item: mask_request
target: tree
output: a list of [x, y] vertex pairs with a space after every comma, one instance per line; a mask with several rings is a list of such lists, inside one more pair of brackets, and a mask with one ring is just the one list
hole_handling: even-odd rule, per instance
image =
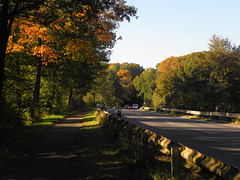
[[136, 64], [128, 63], [118, 64], [120, 63], [116, 63], [114, 64], [110, 64], [108, 65], [108, 69], [106, 70], [106, 74], [104, 78], [100, 80], [96, 88], [95, 86], [95, 89], [97, 89], [97, 93], [101, 94], [104, 100], [104, 103], [109, 105], [112, 106], [117, 106], [120, 104], [122, 105], [127, 104], [131, 104], [136, 103], [140, 104], [142, 103], [141, 98], [137, 97], [137, 93], [133, 85], [133, 79], [132, 74], [139, 75], [142, 73], [143, 69], [140, 65]]
[[118, 78], [119, 76], [120, 82], [124, 90], [124, 92], [121, 97], [121, 99], [123, 99], [124, 104], [131, 102], [131, 98], [132, 99], [134, 95], [133, 80], [133, 79], [129, 70], [125, 69], [120, 69], [117, 73]]
[[232, 52], [212, 52], [203, 52], [193, 53], [188, 55], [175, 58], [169, 58], [160, 63], [157, 80], [157, 92], [160, 97], [164, 99], [168, 107], [209, 111], [216, 111], [214, 110], [229, 112], [239, 112], [239, 98], [240, 80], [239, 75], [240, 71], [239, 60], [239, 54]]
[[211, 42], [207, 45], [209, 45], [209, 50], [213, 52], [231, 52], [233, 48], [233, 47], [230, 40], [228, 38], [224, 38], [221, 36], [219, 36], [215, 34], [213, 35], [212, 36], [209, 41]]
[[[131, 16], [135, 16], [137, 10], [132, 6], [128, 6], [125, 1], [120, 0], [112, 1], [100, 1], [102, 0], [94, 1], [89, 0], [85, 1], [67, 1], [63, 0], [55, 1], [47, 1], [43, 0], [25, 1], [21, 0], [17, 1], [2, 0], [0, 8], [0, 39], [2, 39], [0, 46], [0, 96], [2, 96], [3, 83], [4, 79], [4, 75], [5, 59], [8, 40], [9, 38], [14, 20], [17, 17], [26, 17], [24, 18], [34, 17], [33, 19], [37, 21], [46, 26], [48, 25], [52, 25], [52, 22], [58, 22], [60, 23], [52, 26], [55, 26], [54, 30], [57, 30], [66, 37], [70, 38], [77, 35], [79, 37], [83, 38], [87, 31], [88, 32], [87, 37], [95, 37], [94, 34], [98, 35], [99, 40], [104, 40], [108, 39], [109, 34], [112, 34], [114, 36], [113, 30], [117, 28], [117, 23], [125, 19], [129, 21]], [[113, 27], [107, 30], [109, 33], [103, 33], [99, 30], [106, 30], [105, 25], [111, 22], [108, 27]], [[75, 27], [73, 26], [80, 23], [81, 27], [78, 26], [69, 31], [70, 28]], [[97, 30], [100, 33], [96, 34]], [[64, 26], [61, 26], [57, 26], [60, 24]], [[34, 10], [40, 10], [38, 11], [32, 11]], [[101, 21], [102, 25], [99, 25]], [[101, 44], [102, 47], [105, 44]], [[54, 20], [59, 19], [58, 21]], [[62, 29], [62, 27], [66, 27]], [[109, 48], [109, 42], [108, 45]]]
[[12, 26], [15, 18], [18, 16], [27, 12], [27, 10], [36, 9], [46, 1], [44, 0], [39, 0], [29, 1], [29, 2], [24, 0], [14, 1], [6, 0], [2, 0], [0, 4], [0, 40], [1, 38], [0, 45], [0, 98], [2, 98], [2, 94], [4, 77], [4, 73], [5, 61], [7, 46], [9, 37], [11, 33]]
[[156, 86], [156, 81], [155, 83], [157, 70], [152, 68], [148, 68], [140, 75], [136, 77], [133, 81], [134, 86], [137, 91], [139, 92], [139, 96], [143, 97], [144, 101], [146, 104], [146, 106], [150, 106], [153, 105], [152, 98], [153, 100], [153, 96]]
[[212, 86], [216, 89], [215, 93], [217, 97], [217, 100], [215, 106], [216, 107], [221, 111], [232, 112], [239, 112], [240, 108], [239, 101], [240, 103], [240, 76], [239, 78], [240, 70], [240, 58], [239, 54], [223, 52], [224, 53], [218, 52], [220, 53], [209, 53], [207, 56], [207, 60], [211, 62], [212, 67], [212, 71], [210, 73], [210, 82]]
[[[59, 69], [63, 64], [67, 63], [64, 68], [70, 67], [71, 61], [80, 61], [69, 71], [75, 72], [78, 76], [87, 77], [82, 73], [77, 72], [73, 69], [79, 69], [79, 65], [89, 71], [80, 70], [90, 77], [81, 81], [91, 83], [96, 76], [94, 74], [102, 69], [108, 61], [109, 49], [112, 48], [116, 40], [115, 28], [118, 28], [118, 23], [124, 20], [130, 20], [130, 16], [135, 16], [137, 10], [132, 6], [128, 6], [125, 1], [93, 1], [89, 0], [85, 1], [69, 1], [61, 0], [59, 1], [37, 1], [32, 1], [31, 6], [27, 6], [28, 2], [21, 1], [10, 3], [9, 9], [14, 7], [21, 6], [18, 13], [12, 18], [12, 22], [9, 27], [11, 27], [9, 33], [7, 52], [10, 53], [20, 52], [27, 53], [31, 55], [35, 55], [38, 62], [36, 85], [34, 89], [33, 104], [38, 104], [41, 75], [41, 71], [45, 70], [49, 64], [57, 68], [52, 68], [56, 77], [57, 75], [55, 69]], [[73, 82], [73, 89], [69, 89], [68, 102], [70, 106], [73, 93], [79, 92], [78, 87], [85, 90], [80, 90], [83, 94], [92, 88], [87, 86], [78, 86], [76, 82], [78, 80], [74, 79], [66, 82]], [[49, 91], [53, 94], [48, 96], [48, 105], [51, 110], [52, 108], [53, 99], [55, 95], [54, 91]], [[60, 66], [52, 64], [53, 62], [60, 63]], [[72, 73], [67, 78], [73, 78]], [[56, 86], [51, 84], [51, 89]], [[51, 80], [54, 84], [58, 82]], [[40, 46], [39, 39], [42, 41]], [[1, 11], [3, 10], [1, 5]], [[44, 83], [46, 82], [44, 78]]]
[[53, 40], [48, 31], [48, 28], [44, 27], [40, 24], [31, 22], [24, 19], [16, 19], [13, 25], [12, 35], [10, 35], [10, 39], [9, 37], [7, 52], [9, 53], [14, 52], [23, 51], [29, 54], [32, 54], [36, 56], [37, 65], [36, 66], [36, 76], [33, 91], [31, 110], [31, 118], [35, 120], [36, 120], [35, 112], [37, 108], [39, 103], [40, 86], [41, 78], [42, 65], [47, 65], [48, 62], [54, 62], [57, 57], [57, 52], [51, 48], [51, 43]]

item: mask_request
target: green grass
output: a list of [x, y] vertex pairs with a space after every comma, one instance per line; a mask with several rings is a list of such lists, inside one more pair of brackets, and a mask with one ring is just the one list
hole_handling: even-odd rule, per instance
[[43, 117], [42, 117], [40, 121], [33, 123], [29, 125], [25, 125], [24, 130], [22, 132], [21, 137], [25, 142], [29, 142], [39, 136], [45, 131], [52, 127], [54, 123], [59, 121], [63, 119], [64, 117], [65, 116], [57, 115], [47, 115]]
[[74, 156], [71, 160], [72, 164], [72, 178], [84, 180], [85, 179], [147, 179], [144, 177], [144, 173], [133, 164], [126, 160], [131, 158], [131, 153], [127, 151], [123, 151], [120, 146], [119, 142], [117, 140], [109, 142], [108, 139], [104, 135], [99, 123], [95, 117], [95, 112], [91, 112], [84, 118], [84, 122], [82, 127], [79, 131], [76, 138], [76, 145], [74, 149]]

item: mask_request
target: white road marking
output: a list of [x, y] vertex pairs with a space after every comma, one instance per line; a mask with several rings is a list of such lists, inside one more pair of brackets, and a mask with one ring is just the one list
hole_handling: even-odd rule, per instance
[[164, 121], [170, 124], [174, 125], [175, 123], [170, 122], [166, 121]]
[[208, 131], [198, 129], [194, 129], [198, 131], [199, 131], [210, 134], [215, 134], [215, 133]]

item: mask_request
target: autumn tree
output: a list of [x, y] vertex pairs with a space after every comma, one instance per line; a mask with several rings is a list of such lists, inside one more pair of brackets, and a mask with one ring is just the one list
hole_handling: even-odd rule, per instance
[[20, 16], [27, 13], [27, 10], [36, 9], [46, 1], [44, 0], [24, 1], [25, 0], [14, 1], [6, 0], [2, 0], [0, 4], [0, 37], [1, 41], [0, 42], [0, 98], [2, 98], [2, 93], [4, 78], [4, 74], [5, 60], [7, 47], [9, 36], [10, 36], [13, 23], [16, 17]]
[[[60, 19], [59, 24], [54, 26], [56, 30], [65, 36], [72, 37], [77, 35], [82, 38], [83, 38], [87, 31], [89, 37], [96, 33], [99, 30], [105, 30], [104, 24], [100, 26], [99, 21], [100, 20], [105, 20], [105, 24], [110, 21], [115, 26], [109, 30], [113, 34], [113, 30], [117, 28], [117, 22], [122, 21], [126, 18], [129, 22], [131, 16], [135, 16], [136, 12], [135, 8], [132, 6], [128, 6], [125, 1], [89, 1], [91, 0], [83, 1], [67, 1], [63, 0], [57, 1], [46, 1], [42, 0], [26, 1], [14, 1], [2, 0], [0, 8], [0, 28], [1, 32], [0, 32], [2, 40], [0, 46], [0, 97], [2, 92], [4, 76], [5, 58], [8, 40], [11, 33], [12, 26], [14, 21], [16, 17], [23, 17], [28, 18], [32, 15], [37, 21], [46, 26], [52, 24], [56, 19]], [[104, 39], [109, 33], [105, 34], [100, 32], [97, 36]], [[77, 26], [71, 31], [68, 29], [73, 27], [81, 20], [81, 27]], [[45, 9], [42, 12], [40, 8]], [[66, 28], [62, 29], [63, 26], [66, 26]]]

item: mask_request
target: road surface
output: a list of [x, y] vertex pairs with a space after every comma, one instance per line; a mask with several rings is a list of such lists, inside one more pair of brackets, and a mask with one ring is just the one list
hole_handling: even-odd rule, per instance
[[[225, 163], [240, 169], [240, 126], [229, 125], [197, 120], [178, 117], [171, 116], [162, 114], [136, 110], [122, 109], [122, 117], [123, 119], [142, 127], [151, 131], [157, 134], [165, 137], [175, 142], [180, 143], [188, 147], [198, 151], [202, 153], [212, 157]], [[112, 110], [106, 110], [110, 113], [117, 115], [117, 110], [110, 109]]]

